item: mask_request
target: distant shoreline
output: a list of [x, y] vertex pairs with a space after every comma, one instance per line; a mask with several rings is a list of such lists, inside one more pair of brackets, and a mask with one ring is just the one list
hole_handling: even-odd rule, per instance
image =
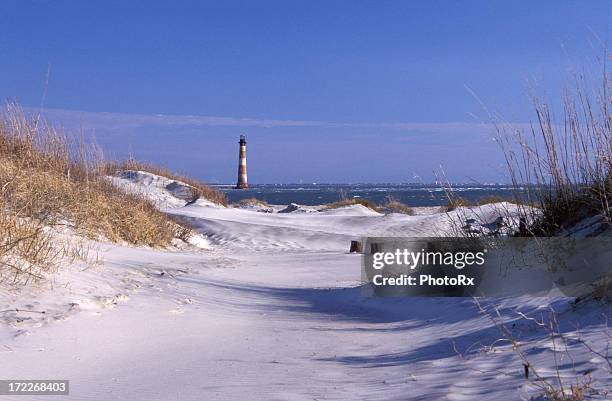
[[[378, 204], [386, 203], [391, 197], [411, 207], [422, 207], [445, 206], [448, 201], [443, 185], [427, 184], [303, 184], [253, 184], [248, 190], [236, 190], [234, 185], [212, 185], [226, 194], [230, 203], [235, 203], [243, 199], [256, 198], [271, 204], [286, 205], [292, 203], [311, 206], [320, 205], [336, 202], [343, 196], [366, 199]], [[485, 185], [463, 184], [461, 185], [453, 185], [453, 191], [470, 203], [477, 204], [488, 198], [498, 198], [498, 200], [513, 200], [518, 191], [510, 185]]]

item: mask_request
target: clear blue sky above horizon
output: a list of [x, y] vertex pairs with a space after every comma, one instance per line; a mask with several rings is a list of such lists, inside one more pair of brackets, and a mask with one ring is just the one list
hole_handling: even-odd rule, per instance
[[526, 2], [496, 1], [233, 1], [199, 2], [40, 1], [2, 1], [0, 17], [0, 98], [16, 101], [33, 111], [43, 105], [50, 120], [64, 126], [67, 131], [92, 134], [111, 157], [124, 157], [129, 153], [209, 181], [232, 182], [236, 177], [238, 135], [246, 132], [249, 144], [249, 173], [251, 182], [393, 182], [432, 181], [432, 171], [442, 164], [452, 181], [504, 181], [503, 165], [482, 109], [471, 90], [491, 109], [502, 112], [510, 122], [529, 122], [528, 81], [534, 81], [553, 97], [559, 94], [571, 69], [580, 68], [601, 54], [611, 38], [612, 1], [548, 1]]

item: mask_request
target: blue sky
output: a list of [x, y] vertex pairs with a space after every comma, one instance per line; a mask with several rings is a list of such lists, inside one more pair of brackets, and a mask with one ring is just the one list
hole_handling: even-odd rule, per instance
[[[501, 111], [509, 122], [524, 123], [530, 121], [528, 92], [534, 84], [555, 99], [572, 69], [580, 68], [602, 53], [602, 43], [610, 43], [611, 1], [418, 1], [233, 1], [199, 2], [40, 1], [3, 1], [0, 8], [0, 98], [17, 101], [33, 111], [43, 104], [49, 119], [63, 126], [70, 133], [92, 134], [111, 157], [124, 157], [129, 153], [209, 181], [230, 182], [236, 178], [238, 134], [247, 134], [250, 181], [255, 182], [389, 182], [432, 181], [432, 171], [442, 164], [452, 181], [504, 181], [503, 167], [482, 107], [470, 92], [474, 92], [490, 110]], [[44, 85], [49, 68], [49, 85]]]

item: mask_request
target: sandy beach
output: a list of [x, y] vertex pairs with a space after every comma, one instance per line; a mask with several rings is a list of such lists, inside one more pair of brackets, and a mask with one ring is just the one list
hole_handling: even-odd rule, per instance
[[[380, 214], [359, 205], [325, 211], [269, 213], [215, 205], [202, 200], [185, 207], [161, 186], [140, 180], [121, 183], [139, 189], [171, 213], [189, 221], [199, 234], [198, 239], [166, 251], [91, 242], [91, 254], [99, 263], [77, 263], [62, 269], [46, 283], [0, 292], [0, 336], [0, 377], [70, 379], [70, 397], [57, 399], [88, 400], [285, 400], [364, 399], [429, 400], [516, 399], [534, 394], [523, 378], [521, 361], [509, 344], [499, 343], [500, 331], [479, 311], [471, 298], [379, 298], [362, 296], [359, 255], [347, 253], [350, 240], [368, 235], [434, 236], [448, 228], [449, 214], [423, 210], [420, 215]], [[518, 312], [534, 317], [553, 308], [563, 319], [565, 336], [605, 345], [605, 319], [610, 318], [610, 306], [588, 303], [572, 309], [567, 299], [504, 298], [483, 300], [485, 307], [494, 305], [521, 327], [530, 357], [543, 375], [557, 375], [549, 338], [541, 336], [535, 323], [519, 318]], [[577, 341], [568, 341], [568, 357], [559, 363], [561, 376], [574, 377], [576, 371], [590, 373], [600, 386], [612, 384], [605, 359], [594, 356]], [[474, 212], [494, 219], [496, 205], [487, 205]], [[487, 345], [497, 344], [496, 348], [487, 352]]]

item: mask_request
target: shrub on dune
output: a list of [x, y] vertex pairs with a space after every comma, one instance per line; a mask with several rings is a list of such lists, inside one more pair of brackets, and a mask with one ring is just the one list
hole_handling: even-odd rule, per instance
[[258, 207], [260, 206], [267, 207], [270, 205], [265, 201], [253, 197], [249, 198], [245, 198], [238, 201], [235, 205], [239, 207]]
[[352, 199], [346, 199], [325, 205], [325, 208], [329, 209], [333, 209], [350, 206], [355, 205], [361, 205], [366, 207], [379, 213], [379, 209], [375, 203], [367, 199], [359, 198], [354, 198]]
[[388, 197], [387, 201], [382, 206], [383, 209], [388, 211], [392, 213], [397, 213], [409, 215], [414, 215], [415, 213], [413, 209], [409, 206], [392, 197]]
[[[612, 127], [610, 75], [605, 68], [599, 90], [590, 90], [585, 77], [578, 76], [573, 90], [567, 92], [563, 100], [563, 122], [559, 123], [553, 119], [552, 104], [537, 97], [533, 100], [536, 122], [532, 124], [531, 132], [527, 134], [505, 124], [497, 124], [498, 140], [504, 152], [510, 176], [518, 198], [520, 189], [529, 184], [525, 203], [529, 206], [522, 208], [523, 218], [534, 222], [529, 229], [529, 235], [552, 236], [586, 218], [601, 214], [609, 226], [612, 216]], [[534, 204], [537, 208], [529, 207]]]
[[461, 197], [457, 196], [448, 196], [447, 203], [447, 204], [444, 208], [443, 207], [444, 211], [449, 212], [457, 209], [461, 207], [465, 207], [469, 206], [469, 202], [465, 199]]

